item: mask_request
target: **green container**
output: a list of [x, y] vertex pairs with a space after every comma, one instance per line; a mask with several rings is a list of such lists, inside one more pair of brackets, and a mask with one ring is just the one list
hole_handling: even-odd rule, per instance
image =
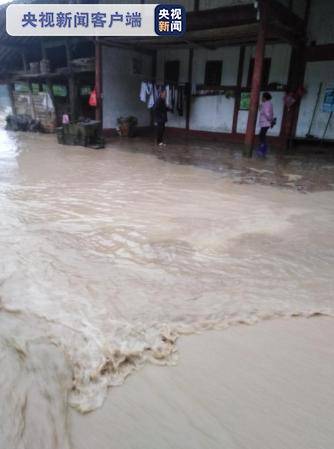
[[58, 143], [68, 145], [79, 145], [87, 147], [96, 148], [104, 148], [104, 140], [102, 135], [101, 124], [99, 121], [89, 121], [87, 122], [81, 122], [74, 124], [66, 124], [62, 127], [57, 129], [57, 135]]

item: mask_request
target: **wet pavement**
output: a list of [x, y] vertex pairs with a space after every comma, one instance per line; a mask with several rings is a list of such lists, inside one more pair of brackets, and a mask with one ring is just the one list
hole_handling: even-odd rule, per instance
[[155, 146], [153, 137], [117, 138], [109, 138], [108, 145], [111, 149], [116, 144], [118, 149], [128, 152], [137, 152], [149, 154], [156, 154], [157, 158], [166, 162], [181, 165], [191, 165], [221, 173], [222, 177], [227, 177], [240, 184], [258, 184], [282, 187], [299, 191], [304, 193], [309, 192], [334, 190], [334, 152], [332, 148], [324, 146], [313, 146], [297, 147], [293, 149], [284, 151], [271, 148], [266, 159], [255, 156], [251, 159], [242, 157], [242, 144], [201, 140], [193, 138], [186, 139], [174, 138], [167, 138], [168, 144], [162, 148]]

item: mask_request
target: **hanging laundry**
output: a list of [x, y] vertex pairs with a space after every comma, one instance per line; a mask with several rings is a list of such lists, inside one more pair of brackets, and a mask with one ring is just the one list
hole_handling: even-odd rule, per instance
[[139, 97], [142, 102], [146, 103], [148, 108], [150, 109], [154, 106], [155, 102], [155, 94], [154, 87], [153, 83], [149, 82], [142, 81], [141, 83]]
[[143, 81], [142, 80], [141, 84], [139, 97], [141, 101], [146, 103], [146, 97], [147, 87], [147, 83]]
[[166, 91], [166, 104], [169, 109], [171, 109], [172, 108], [171, 87], [170, 85], [166, 85], [165, 89]]
[[153, 89], [154, 99], [154, 103], [156, 102], [159, 96], [159, 86], [156, 84], [154, 84]]
[[176, 89], [175, 85], [172, 85], [171, 88], [171, 112], [174, 113], [174, 109], [176, 104]]
[[184, 91], [184, 86], [178, 86], [170, 84], [163, 85], [145, 81], [142, 81], [140, 87], [139, 97], [141, 101], [146, 103], [148, 108], [149, 109], [153, 108], [156, 102], [159, 97], [161, 90], [165, 90], [166, 94], [166, 104], [172, 113], [175, 113], [175, 107], [181, 117], [183, 115]]
[[152, 83], [147, 83], [147, 90], [146, 90], [148, 97], [147, 102], [147, 106], [150, 110], [154, 105], [155, 103], [154, 94], [154, 87]]

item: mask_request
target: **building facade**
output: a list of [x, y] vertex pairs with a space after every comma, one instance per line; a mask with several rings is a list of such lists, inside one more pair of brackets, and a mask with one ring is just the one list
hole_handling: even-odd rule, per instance
[[[182, 84], [191, 81], [192, 89], [189, 123], [189, 131], [217, 133], [230, 137], [239, 135], [239, 140], [245, 135], [249, 111], [240, 106], [240, 98], [234, 93], [237, 89], [241, 55], [243, 59], [240, 85], [243, 98], [247, 99], [247, 95], [251, 90], [251, 73], [257, 42], [240, 45], [223, 45], [212, 50], [205, 45], [192, 46], [192, 68], [189, 74], [190, 48], [164, 48], [156, 50], [156, 64], [155, 79], [163, 83], [166, 64], [173, 61], [179, 61], [178, 83]], [[308, 133], [322, 139], [330, 113], [323, 111], [323, 106], [326, 90], [334, 86], [334, 4], [331, 0], [286, 0], [281, 3], [306, 23], [305, 69], [301, 82], [306, 91], [298, 103], [298, 116], [293, 135], [298, 138], [304, 138]], [[152, 73], [153, 57], [131, 49], [103, 47], [103, 123], [106, 130], [115, 128], [118, 116], [137, 115], [140, 126], [149, 126], [151, 122], [151, 113], [139, 100], [140, 83], [144, 79], [149, 79]], [[293, 43], [287, 42], [268, 42], [265, 47], [265, 65], [264, 70], [265, 84], [260, 88], [272, 94], [277, 125], [268, 134], [278, 138], [282, 133], [282, 123], [285, 106], [284, 98], [289, 88], [289, 78], [293, 55]], [[237, 5], [253, 5], [254, 2], [243, 0], [187, 0], [182, 2], [189, 12], [197, 7], [199, 12], [222, 7], [227, 8]], [[219, 85], [221, 92], [205, 94], [205, 81], [207, 65], [210, 61], [221, 62], [222, 67]], [[169, 114], [168, 127], [179, 130], [186, 130], [186, 117], [175, 114]], [[142, 60], [143, 73], [135, 74], [132, 70], [133, 59]], [[334, 124], [330, 122], [324, 139], [334, 139]], [[196, 94], [196, 86], [204, 87], [200, 94]]]

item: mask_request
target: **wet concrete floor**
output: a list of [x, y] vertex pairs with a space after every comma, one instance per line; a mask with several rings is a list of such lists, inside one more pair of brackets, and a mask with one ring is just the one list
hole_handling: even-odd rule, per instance
[[154, 137], [119, 138], [115, 137], [108, 139], [108, 148], [116, 144], [118, 149], [129, 152], [139, 152], [149, 154], [156, 154], [157, 158], [173, 164], [186, 165], [191, 165], [222, 173], [223, 177], [232, 178], [237, 184], [261, 184], [287, 188], [302, 192], [323, 191], [334, 190], [334, 149], [324, 145], [312, 146], [300, 146], [287, 150], [270, 148], [267, 158], [259, 158], [254, 153], [253, 158], [245, 158], [242, 154], [243, 147], [241, 144], [204, 140], [192, 138], [184, 139], [167, 136], [166, 140], [168, 144], [161, 148], [154, 145]]

